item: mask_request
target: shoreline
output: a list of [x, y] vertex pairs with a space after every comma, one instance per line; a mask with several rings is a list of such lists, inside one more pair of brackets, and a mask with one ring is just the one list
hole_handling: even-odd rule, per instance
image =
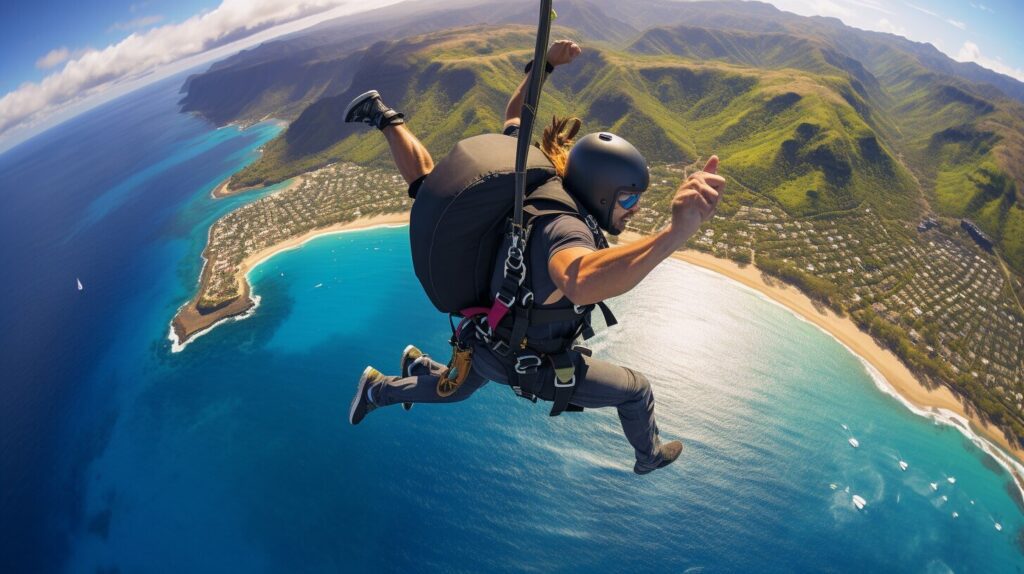
[[[228, 185], [232, 177], [229, 177], [216, 186], [211, 192], [210, 196], [215, 199], [221, 199], [233, 196], [250, 191], [264, 188], [268, 186], [249, 186], [235, 190], [228, 190]], [[304, 178], [304, 175], [300, 175], [293, 178], [293, 183], [287, 187], [290, 189], [293, 185], [301, 184]]]
[[298, 248], [312, 240], [325, 235], [382, 227], [407, 225], [409, 221], [409, 212], [376, 215], [369, 217], [361, 217], [351, 221], [311, 230], [248, 256], [243, 260], [235, 274], [235, 278], [241, 286], [241, 294], [227, 305], [210, 313], [204, 314], [199, 313], [196, 304], [207, 278], [207, 260], [205, 247], [203, 253], [204, 263], [197, 292], [192, 298], [179, 308], [171, 322], [168, 337], [172, 344], [172, 352], [179, 352], [185, 348], [188, 343], [208, 332], [217, 325], [228, 320], [240, 320], [250, 316], [259, 302], [258, 297], [251, 297], [251, 286], [248, 279], [249, 272], [263, 262], [282, 252]]
[[[848, 317], [839, 317], [829, 309], [813, 301], [798, 289], [777, 279], [766, 276], [753, 264], [742, 267], [735, 262], [691, 249], [686, 249], [673, 254], [672, 259], [688, 263], [726, 277], [756, 292], [771, 301], [784, 307], [802, 319], [816, 326], [834, 338], [862, 361], [879, 389], [899, 400], [914, 412], [957, 427], [971, 439], [979, 438], [998, 448], [996, 452], [975, 440], [975, 444], [987, 452], [1011, 473], [1023, 499], [1024, 492], [1024, 449], [1013, 447], [1002, 431], [982, 419], [946, 386], [931, 389], [924, 385], [895, 354], [879, 345], [870, 335], [864, 332]], [[643, 237], [640, 233], [626, 231], [620, 237], [620, 244], [630, 243]]]
[[[763, 273], [753, 264], [742, 267], [735, 262], [690, 249], [674, 252], [671, 258], [723, 276], [751, 290], [773, 303], [783, 306], [799, 318], [814, 325], [835, 339], [861, 360], [879, 391], [891, 395], [914, 413], [955, 427], [1008, 471], [1016, 484], [1020, 498], [1024, 501], [1024, 449], [1013, 447], [1002, 431], [984, 421], [946, 386], [929, 389], [890, 351], [884, 348], [847, 317], [839, 317], [829, 309], [813, 301], [798, 289]], [[260, 301], [252, 297], [248, 275], [251, 270], [279, 253], [293, 249], [321, 236], [380, 227], [409, 225], [410, 211], [357, 218], [352, 221], [312, 230], [244, 258], [236, 274], [236, 280], [241, 282], [242, 295], [223, 308], [204, 316], [195, 311], [196, 295], [180, 308], [172, 321], [169, 335], [173, 352], [180, 352], [192, 340], [208, 332], [219, 323], [229, 320], [241, 320], [251, 315]], [[645, 236], [628, 230], [619, 237], [619, 244], [631, 243]], [[204, 248], [204, 265], [200, 283], [200, 289], [206, 276], [206, 252]]]

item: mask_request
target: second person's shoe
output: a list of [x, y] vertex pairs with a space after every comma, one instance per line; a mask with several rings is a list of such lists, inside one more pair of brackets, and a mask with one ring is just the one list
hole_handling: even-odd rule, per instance
[[654, 468], [641, 468], [637, 462], [634, 467], [634, 472], [639, 475], [645, 475], [657, 469], [664, 468], [676, 460], [682, 452], [683, 446], [680, 441], [673, 441], [659, 445], [659, 450], [663, 460]]
[[372, 400], [369, 394], [373, 385], [384, 382], [385, 376], [371, 366], [367, 366], [364, 370], [357, 385], [356, 393], [352, 400], [350, 408], [349, 417], [350, 424], [355, 425], [359, 424], [368, 413], [377, 408], [377, 406]]
[[371, 90], [358, 96], [351, 101], [345, 110], [344, 121], [348, 123], [367, 123], [381, 130], [387, 127], [404, 123], [404, 114], [398, 112], [384, 104], [376, 90]]
[[[413, 345], [408, 345], [403, 351], [400, 362], [400, 373], [403, 378], [411, 376], [411, 372], [410, 370], [413, 364], [419, 359], [426, 356], [418, 348]], [[408, 411], [412, 408], [413, 403], [403, 402], [402, 405], [405, 410]]]

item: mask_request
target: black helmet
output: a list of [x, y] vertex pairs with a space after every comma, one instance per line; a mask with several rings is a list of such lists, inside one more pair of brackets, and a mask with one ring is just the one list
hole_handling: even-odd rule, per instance
[[644, 192], [649, 184], [649, 173], [646, 161], [637, 149], [623, 138], [606, 132], [585, 135], [574, 144], [568, 156], [564, 186], [594, 217], [601, 228], [609, 232], [616, 198], [619, 192], [630, 191]]

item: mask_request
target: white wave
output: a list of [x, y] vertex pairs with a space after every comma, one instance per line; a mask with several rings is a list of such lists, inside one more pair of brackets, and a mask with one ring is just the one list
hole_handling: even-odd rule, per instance
[[956, 428], [977, 447], [990, 456], [1011, 475], [1021, 496], [1024, 497], [1024, 485], [1018, 477], [1024, 477], [1024, 466], [1007, 454], [998, 446], [976, 434], [970, 427], [969, 421], [962, 416], [947, 409], [933, 407], [922, 409], [914, 405], [899, 393], [871, 363], [850, 348], [828, 331], [759, 291], [721, 274], [690, 263], [669, 259], [670, 264], [679, 265], [724, 279], [764, 300], [785, 310], [798, 319], [813, 326], [833, 339], [861, 361], [878, 389], [897, 400], [913, 413], [932, 420], [936, 424], [944, 424]]
[[240, 321], [252, 316], [260, 304], [261, 297], [257, 295], [253, 295], [250, 299], [253, 305], [242, 314], [226, 317], [195, 333], [183, 342], [180, 341], [173, 327], [173, 319], [171, 322], [168, 337], [172, 344], [171, 349], [172, 353], [177, 353], [182, 351], [194, 340], [208, 333], [217, 326], [223, 323], [231, 321]]

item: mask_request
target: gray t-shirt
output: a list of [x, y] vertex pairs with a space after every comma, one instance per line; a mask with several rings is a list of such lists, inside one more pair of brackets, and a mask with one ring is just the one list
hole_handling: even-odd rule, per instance
[[[545, 216], [535, 221], [528, 245], [527, 282], [531, 284], [534, 294], [534, 308], [551, 309], [571, 308], [574, 304], [563, 296], [549, 305], [543, 304], [557, 289], [548, 272], [548, 263], [551, 257], [558, 252], [571, 247], [582, 247], [594, 250], [598, 248], [593, 234], [584, 221], [574, 215], [563, 214], [551, 216]], [[573, 334], [575, 325], [570, 321], [530, 327], [526, 337], [543, 339], [568, 337]], [[503, 277], [503, 267], [509, 244], [507, 237], [499, 250], [491, 283], [491, 292], [495, 293], [500, 288]]]

